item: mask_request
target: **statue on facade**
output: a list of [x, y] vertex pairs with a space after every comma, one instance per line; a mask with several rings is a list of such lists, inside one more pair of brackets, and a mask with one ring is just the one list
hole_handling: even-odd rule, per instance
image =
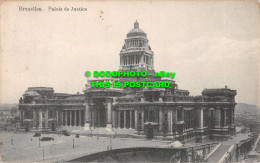
[[24, 103], [23, 102], [22, 96], [21, 98], [20, 96], [19, 103], [20, 104]]
[[164, 94], [164, 92], [162, 91], [160, 91], [160, 96], [163, 96]]

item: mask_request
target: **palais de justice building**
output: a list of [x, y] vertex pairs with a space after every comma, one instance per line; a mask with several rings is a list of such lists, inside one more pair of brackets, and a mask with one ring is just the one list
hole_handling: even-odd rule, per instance
[[[148, 137], [159, 136], [163, 136], [172, 139], [177, 139], [183, 141], [195, 140], [200, 141], [205, 138], [209, 138], [213, 139], [221, 137], [228, 137], [235, 133], [234, 117], [235, 99], [236, 91], [228, 88], [212, 89], [204, 89], [201, 95], [197, 96], [190, 96], [188, 90], [184, 90], [178, 89], [178, 85], [173, 80], [157, 78], [149, 75], [147, 78], [140, 77], [132, 78], [126, 78], [94, 79], [94, 81], [144, 81], [167, 81], [171, 84], [169, 88], [129, 88], [99, 88], [91, 87], [90, 81], [88, 81], [82, 94], [78, 93], [77, 94], [55, 93], [53, 88], [47, 87], [29, 87], [20, 99], [19, 104], [19, 108], [21, 115], [21, 126], [27, 130], [81, 130], [86, 132], [98, 130], [103, 130], [108, 133], [120, 133], [123, 129], [126, 133], [128, 131], [136, 136], [148, 135]], [[126, 71], [146, 71], [150, 74], [155, 72], [154, 66], [155, 58], [148, 41], [146, 33], [139, 28], [139, 23], [135, 22], [134, 27], [128, 34], [119, 56], [120, 56], [120, 63], [119, 70]]]

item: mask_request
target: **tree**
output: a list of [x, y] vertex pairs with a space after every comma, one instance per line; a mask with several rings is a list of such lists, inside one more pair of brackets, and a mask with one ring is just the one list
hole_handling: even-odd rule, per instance
[[17, 116], [18, 110], [19, 109], [15, 106], [14, 106], [10, 108], [10, 113], [13, 118], [16, 114]]

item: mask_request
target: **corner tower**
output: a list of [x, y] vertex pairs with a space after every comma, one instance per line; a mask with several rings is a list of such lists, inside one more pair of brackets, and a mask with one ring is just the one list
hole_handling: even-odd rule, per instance
[[134, 23], [134, 27], [127, 35], [127, 37], [121, 51], [120, 52], [120, 66], [119, 70], [124, 71], [131, 71], [129, 70], [136, 71], [147, 71], [154, 72], [154, 54], [149, 44], [148, 43], [147, 35], [143, 30], [139, 28], [139, 24], [137, 21]]

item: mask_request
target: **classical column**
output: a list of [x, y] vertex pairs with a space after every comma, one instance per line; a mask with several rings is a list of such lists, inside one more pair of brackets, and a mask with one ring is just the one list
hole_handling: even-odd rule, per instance
[[159, 131], [162, 131], [163, 129], [163, 111], [160, 107], [159, 112]]
[[77, 126], [77, 111], [75, 109], [74, 114], [74, 126]]
[[61, 109], [60, 115], [61, 113], [61, 118], [60, 116], [61, 120], [61, 126], [65, 125], [64, 124], [63, 117], [64, 113]]
[[111, 115], [112, 117], [111, 112], [111, 104], [109, 101], [107, 104], [107, 124], [111, 124], [112, 120], [111, 122]]
[[228, 108], [227, 113], [228, 118], [227, 125], [232, 125], [232, 109]]
[[203, 112], [203, 108], [199, 108], [199, 127], [201, 130], [204, 126], [203, 121], [204, 123], [204, 119], [203, 114], [204, 116]]
[[141, 113], [141, 130], [144, 130], [144, 110], [142, 110]]
[[33, 109], [33, 127], [36, 127], [36, 116], [37, 118], [36, 114], [36, 111], [37, 110]]
[[97, 124], [96, 123], [96, 116], [94, 108], [91, 108], [91, 124], [92, 128], [95, 128]]
[[130, 126], [129, 124], [131, 130], [132, 126], [132, 111], [130, 109]]
[[84, 130], [89, 130], [90, 126], [91, 118], [91, 112], [89, 104], [89, 102], [90, 101], [86, 100], [85, 105], [85, 112], [84, 116], [85, 122], [84, 120], [85, 125], [84, 126]]
[[221, 121], [220, 117], [221, 119], [221, 110], [218, 106], [218, 108], [215, 108], [214, 111], [215, 125], [216, 126], [220, 127]]
[[185, 117], [183, 116], [185, 116], [184, 112], [184, 108], [181, 108], [182, 117], [182, 121], [186, 122], [185, 121]]
[[24, 111], [22, 110], [20, 111], [21, 113], [20, 117], [21, 115], [21, 124], [23, 127], [24, 123], [23, 121], [24, 119]]
[[48, 109], [46, 109], [45, 112], [45, 122], [44, 120], [45, 124], [45, 128], [48, 128]]
[[153, 69], [153, 56], [151, 59], [151, 65]]
[[42, 128], [42, 109], [39, 109], [39, 128]]
[[230, 124], [234, 125], [235, 124], [234, 119], [235, 115], [234, 114], [234, 109], [231, 109], [231, 118], [232, 122], [231, 120], [232, 123]]
[[135, 117], [135, 129], [137, 129], [138, 119], [137, 110], [134, 110], [135, 115], [134, 119]]
[[224, 127], [227, 126], [227, 112], [226, 108], [223, 109], [224, 113], [224, 118], [223, 116], [224, 120], [224, 126], [223, 124]]
[[182, 108], [182, 115], [184, 123], [184, 125], [182, 125], [184, 133], [187, 129], [187, 125], [188, 123], [187, 118], [188, 114], [185, 108]]
[[70, 126], [72, 126], [72, 111], [70, 109]]
[[79, 110], [79, 126], [81, 127], [82, 126], [82, 122], [81, 118], [82, 118], [81, 114], [81, 110]]
[[115, 128], [116, 124], [116, 114], [115, 110], [112, 110], [112, 127]]
[[172, 110], [168, 110], [168, 131], [170, 134], [171, 136], [173, 134], [172, 129]]
[[140, 64], [143, 64], [143, 54], [141, 54], [140, 57]]
[[117, 127], [120, 128], [121, 128], [120, 124], [121, 126], [120, 122], [121, 118], [120, 120], [120, 115], [121, 111], [118, 111], [118, 123]]
[[112, 115], [112, 105], [113, 99], [106, 99], [107, 111], [107, 122], [106, 129], [110, 131], [111, 131], [112, 127], [112, 123], [111, 119]]
[[178, 109], [174, 108], [172, 116], [173, 127], [174, 129], [174, 133], [177, 134], [177, 110]]
[[124, 128], [126, 128], [126, 110], [122, 111], [124, 112]]
[[65, 126], [68, 126], [68, 122], [67, 124], [68, 120], [68, 111], [67, 110], [63, 111], [65, 112]]
[[57, 108], [56, 110], [56, 119], [57, 125], [58, 127], [60, 123], [59, 122], [59, 112]]

